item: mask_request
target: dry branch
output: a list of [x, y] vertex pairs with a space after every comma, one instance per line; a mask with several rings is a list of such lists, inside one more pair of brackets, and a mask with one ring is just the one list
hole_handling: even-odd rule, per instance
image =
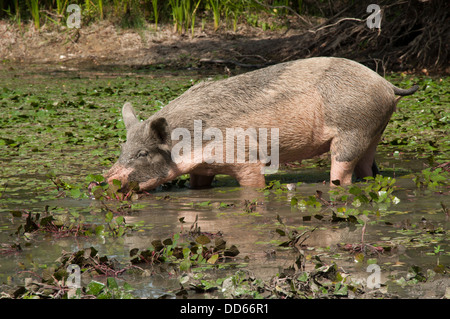
[[[442, 71], [449, 67], [449, 63], [450, 23], [449, 25], [450, 2], [445, 0], [432, 0], [426, 1], [414, 0], [394, 2], [385, 0], [377, 2], [382, 11], [381, 29], [371, 29], [365, 24], [369, 15], [366, 11], [367, 3], [352, 3], [324, 23], [309, 29], [289, 43], [293, 45], [288, 49], [282, 48], [288, 53], [280, 60], [285, 61], [298, 58], [306, 58], [316, 56], [337, 56], [349, 58], [367, 64], [375, 70], [380, 64], [384, 69], [395, 70], [415, 69], [420, 70], [425, 68]], [[280, 59], [280, 48], [275, 47], [270, 54]]]

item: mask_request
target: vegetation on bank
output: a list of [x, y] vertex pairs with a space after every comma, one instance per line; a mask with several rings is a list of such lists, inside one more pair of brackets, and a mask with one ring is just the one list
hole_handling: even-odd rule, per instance
[[[254, 53], [273, 63], [289, 60], [317, 56], [339, 56], [359, 61], [372, 68], [392, 71], [419, 70], [426, 74], [430, 71], [439, 73], [448, 72], [449, 51], [446, 44], [450, 42], [450, 26], [447, 22], [448, 18], [448, 6], [446, 0], [423, 1], [417, 0], [393, 2], [389, 0], [379, 0], [376, 5], [380, 8], [379, 18], [381, 22], [377, 27], [370, 26], [377, 12], [370, 11], [369, 5], [371, 1], [340, 0], [334, 1], [288, 0], [98, 0], [0, 0], [0, 19], [8, 20], [22, 31], [29, 27], [39, 30], [46, 29], [79, 34], [78, 29], [106, 20], [119, 28], [147, 29], [153, 32], [161, 29], [161, 25], [173, 25], [174, 32], [192, 36], [198, 35], [200, 30], [219, 34], [233, 32], [245, 35], [246, 26], [255, 27], [263, 32], [270, 30], [276, 31], [283, 40], [267, 51], [274, 51], [268, 56], [265, 52]], [[296, 30], [295, 34], [284, 37], [291, 29]]]

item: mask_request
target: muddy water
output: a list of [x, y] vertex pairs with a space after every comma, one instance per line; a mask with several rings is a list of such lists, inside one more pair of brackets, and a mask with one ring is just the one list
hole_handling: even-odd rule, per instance
[[[345, 244], [357, 244], [362, 242], [374, 244], [389, 243], [393, 251], [371, 255], [382, 268], [381, 280], [383, 284], [390, 278], [406, 273], [413, 264], [424, 269], [431, 268], [436, 262], [436, 256], [429, 254], [435, 245], [432, 236], [424, 238], [423, 233], [413, 230], [428, 227], [432, 229], [443, 227], [447, 232], [449, 223], [441, 212], [440, 198], [433, 194], [425, 195], [418, 200], [411, 200], [412, 184], [409, 180], [401, 180], [399, 184], [406, 188], [395, 195], [402, 201], [394, 207], [389, 207], [378, 217], [370, 215], [362, 238], [362, 225], [354, 225], [347, 223], [333, 223], [315, 218], [304, 219], [308, 216], [327, 216], [326, 209], [303, 210], [290, 208], [290, 197], [313, 194], [318, 190], [325, 192], [329, 190], [328, 186], [317, 184], [302, 185], [295, 190], [278, 197], [264, 197], [261, 192], [232, 188], [225, 188], [195, 191], [191, 190], [167, 193], [171, 198], [163, 201], [160, 207], [156, 206], [142, 211], [135, 217], [155, 226], [149, 233], [150, 237], [167, 235], [181, 230], [177, 219], [183, 217], [189, 226], [198, 214], [198, 224], [202, 230], [212, 233], [221, 232], [229, 244], [235, 244], [240, 250], [239, 260], [245, 259], [247, 269], [257, 277], [268, 280], [277, 273], [292, 265], [296, 255], [293, 251], [280, 248], [279, 243], [285, 240], [275, 230], [282, 227], [277, 223], [277, 214], [281, 217], [286, 226], [297, 229], [299, 233], [307, 231], [306, 238], [302, 245], [304, 255], [308, 258], [317, 255], [330, 262], [335, 261], [343, 271], [351, 275], [355, 279], [364, 281], [368, 277], [366, 261], [362, 262], [356, 261], [355, 254], [347, 252], [339, 248]], [[129, 237], [124, 242], [130, 247], [148, 244], [148, 239], [141, 238], [137, 243], [135, 238]], [[244, 200], [255, 200], [257, 204], [253, 213], [244, 212]], [[211, 207], [193, 209], [189, 202], [200, 203], [211, 200]], [[434, 287], [430, 286], [431, 291], [422, 293], [427, 296], [442, 293], [442, 286], [438, 292]], [[450, 258], [447, 254], [439, 259], [441, 264], [449, 266]], [[233, 208], [217, 208], [219, 203], [235, 204]], [[448, 249], [448, 239], [440, 242], [442, 249]], [[407, 297], [410, 292], [400, 289], [397, 294]], [[307, 262], [305, 266], [308, 271], [314, 269], [314, 264]], [[447, 277], [441, 285], [448, 286], [450, 282]], [[314, 229], [312, 233], [307, 232]]]
[[[304, 207], [291, 207], [291, 198], [306, 199], [321, 190], [326, 198], [330, 187], [320, 182], [328, 179], [329, 166], [326, 161], [312, 160], [300, 169], [283, 171], [267, 179], [289, 183], [304, 182], [294, 190], [270, 191], [268, 195], [261, 191], [241, 188], [228, 178], [219, 177], [214, 188], [201, 190], [181, 189], [160, 190], [134, 202], [143, 206], [125, 215], [126, 224], [131, 224], [140, 222], [142, 226], [118, 238], [93, 236], [87, 238], [70, 236], [62, 237], [40, 233], [23, 235], [23, 229], [16, 233], [25, 219], [13, 216], [11, 212], [44, 212], [46, 206], [60, 214], [80, 213], [89, 223], [104, 224], [104, 213], [99, 202], [92, 199], [72, 199], [68, 196], [42, 196], [52, 186], [41, 167], [35, 168], [36, 162], [43, 162], [50, 168], [58, 166], [57, 172], [64, 178], [69, 175], [78, 182], [83, 181], [88, 173], [99, 173], [104, 167], [95, 166], [88, 153], [99, 146], [83, 146], [82, 151], [74, 145], [67, 144], [61, 149], [52, 149], [53, 139], [48, 140], [44, 149], [16, 154], [9, 158], [1, 158], [2, 166], [15, 168], [23, 166], [19, 173], [16, 169], [1, 171], [3, 182], [0, 198], [0, 287], [23, 285], [24, 278], [38, 275], [45, 269], [54, 265], [63, 251], [73, 252], [93, 246], [103, 255], [125, 265], [129, 264], [129, 253], [132, 248], [149, 249], [153, 240], [169, 238], [176, 233], [187, 233], [195, 220], [202, 231], [212, 236], [222, 236], [228, 245], [235, 245], [240, 253], [231, 261], [232, 267], [205, 271], [210, 278], [222, 278], [232, 275], [239, 269], [243, 269], [264, 280], [268, 280], [293, 264], [299, 254], [292, 249], [280, 247], [287, 237], [281, 237], [277, 229], [286, 229], [277, 220], [278, 215], [289, 231], [305, 232], [300, 249], [305, 258], [305, 270], [310, 271], [316, 266], [312, 261], [315, 255], [329, 263], [335, 262], [341, 271], [362, 282], [368, 278], [367, 266], [370, 262], [381, 266], [381, 288], [403, 298], [428, 297], [442, 297], [450, 284], [448, 274], [439, 275], [422, 285], [403, 286], [391, 283], [399, 278], [406, 278], [412, 266], [419, 266], [423, 272], [434, 269], [438, 260], [448, 272], [450, 261], [448, 234], [449, 221], [440, 204], [450, 207], [450, 201], [441, 191], [418, 190], [408, 175], [424, 169], [424, 161], [412, 160], [413, 156], [401, 158], [381, 153], [378, 158], [383, 174], [397, 179], [394, 195], [400, 199], [400, 203], [364, 208], [370, 211], [366, 218], [366, 224], [331, 221], [331, 211], [325, 205], [320, 208]], [[130, 283], [137, 297], [156, 298], [166, 295], [174, 297], [172, 290], [179, 288], [179, 274], [168, 271], [158, 271], [149, 267], [151, 275], [144, 277], [126, 274], [119, 278]], [[145, 76], [136, 72], [123, 73], [71, 71], [51, 74], [60, 80], [70, 78], [106, 78]], [[386, 247], [383, 253], [367, 254], [362, 261], [356, 251], [343, 248], [362, 243]], [[20, 243], [22, 251], [10, 250], [12, 243]], [[106, 146], [105, 153], [114, 151], [117, 146], [115, 141], [113, 147]], [[89, 99], [94, 99], [98, 92], [90, 91]], [[434, 253], [435, 246], [440, 246], [441, 254]], [[111, 100], [114, 107], [124, 101]], [[48, 79], [39, 71], [35, 72], [40, 78]], [[82, 284], [86, 284], [93, 278], [85, 278]], [[79, 89], [79, 95], [84, 96], [84, 90]], [[95, 277], [99, 281], [105, 281], [104, 277]], [[98, 99], [113, 98], [109, 95]], [[64, 121], [64, 114], [57, 119]], [[11, 100], [21, 98], [12, 95]], [[254, 203], [249, 210], [248, 202]]]
[[[418, 266], [424, 269], [433, 269], [437, 259], [436, 255], [431, 254], [437, 241], [446, 253], [449, 249], [448, 240], [429, 235], [421, 229], [442, 229], [448, 232], [448, 221], [442, 211], [440, 202], [448, 200], [438, 193], [430, 192], [418, 193], [410, 178], [400, 178], [397, 183], [400, 188], [395, 194], [401, 201], [383, 208], [380, 214], [370, 214], [362, 237], [363, 227], [359, 224], [330, 222], [327, 208], [292, 208], [290, 202], [293, 196], [300, 198], [316, 194], [317, 190], [327, 193], [330, 187], [321, 183], [304, 183], [291, 191], [265, 196], [262, 191], [231, 186], [221, 186], [203, 190], [193, 190], [186, 188], [154, 192], [137, 202], [145, 207], [125, 216], [127, 223], [143, 222], [145, 226], [120, 238], [56, 238], [52, 236], [31, 236], [28, 244], [22, 245], [23, 252], [4, 254], [1, 258], [1, 280], [10, 284], [20, 283], [22, 277], [30, 276], [28, 271], [38, 272], [51, 265], [60, 256], [62, 251], [75, 251], [92, 246], [99, 250], [99, 256], [105, 255], [126, 264], [130, 249], [137, 248], [144, 250], [150, 247], [152, 240], [170, 238], [174, 233], [187, 232], [195, 220], [202, 231], [210, 235], [219, 234], [226, 240], [228, 245], [236, 245], [241, 253], [232, 262], [242, 266], [258, 278], [268, 280], [284, 269], [292, 266], [297, 254], [291, 248], [285, 249], [278, 245], [285, 240], [275, 230], [283, 227], [277, 222], [277, 214], [289, 229], [295, 229], [300, 233], [307, 231], [301, 249], [307, 260], [305, 266], [307, 271], [314, 269], [314, 263], [307, 261], [316, 255], [329, 262], [336, 262], [342, 271], [351, 275], [353, 279], [363, 281], [367, 279], [367, 261], [356, 261], [356, 253], [340, 249], [347, 244], [367, 243], [388, 245], [392, 249], [381, 254], [372, 254], [369, 259], [382, 267], [381, 282], [386, 283], [393, 278], [406, 275], [410, 266]], [[169, 292], [179, 287], [178, 275], [154, 272], [153, 275], [144, 278], [127, 275], [121, 277], [135, 288], [134, 294], [138, 297], [153, 298], [164, 296], [175, 297]], [[441, 295], [449, 283], [447, 276], [436, 283], [420, 290], [394, 286], [395, 293], [402, 297], [435, 297]], [[93, 221], [97, 218], [88, 215], [99, 203], [90, 199], [79, 200], [62, 199], [37, 203], [35, 207], [50, 206], [76, 208]], [[0, 217], [0, 239], [2, 243], [10, 242], [19, 221], [3, 213]], [[208, 276], [220, 278], [235, 273], [237, 268], [221, 271], [211, 271]], [[449, 254], [442, 254], [439, 262], [448, 267], [450, 259]], [[245, 200], [257, 203], [251, 211], [246, 210]], [[302, 176], [291, 172], [286, 179]], [[219, 185], [231, 184], [226, 177]], [[180, 218], [184, 218], [184, 224], [180, 224]]]

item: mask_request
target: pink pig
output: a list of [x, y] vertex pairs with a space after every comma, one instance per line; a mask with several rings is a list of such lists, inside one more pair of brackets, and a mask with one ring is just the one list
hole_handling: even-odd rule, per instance
[[377, 145], [401, 96], [413, 94], [419, 86], [405, 90], [396, 87], [375, 72], [356, 62], [341, 58], [319, 57], [282, 63], [222, 80], [203, 82], [194, 86], [146, 120], [141, 122], [136, 117], [135, 112], [130, 103], [124, 105], [122, 113], [127, 132], [127, 141], [122, 146], [120, 157], [106, 175], [109, 184], [116, 178], [125, 187], [132, 182], [137, 182], [141, 190], [150, 190], [183, 174], [190, 174], [190, 185], [194, 188], [209, 186], [216, 174], [225, 174], [235, 177], [241, 186], [265, 187], [265, 174], [281, 163], [306, 159], [331, 151], [330, 181], [343, 185], [351, 183], [353, 173], [360, 178], [376, 175], [377, 171], [374, 159]]

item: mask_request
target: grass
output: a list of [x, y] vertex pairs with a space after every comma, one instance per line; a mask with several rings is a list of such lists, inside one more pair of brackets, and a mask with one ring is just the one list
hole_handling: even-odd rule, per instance
[[407, 99], [403, 98], [399, 103], [397, 109], [385, 131], [383, 139], [381, 143], [385, 149], [388, 149], [393, 152], [406, 153], [414, 152], [416, 157], [421, 158], [428, 158], [430, 162], [438, 160], [442, 161], [450, 159], [450, 143], [448, 138], [442, 138], [448, 134], [450, 113], [448, 107], [450, 102], [448, 93], [449, 87], [449, 77], [440, 78], [420, 77], [416, 76], [412, 77], [405, 74], [394, 74], [387, 78], [393, 83], [400, 87], [409, 87], [416, 83], [421, 87], [412, 97]]
[[219, 27], [220, 19], [220, 12], [221, 6], [219, 0], [210, 0], [209, 3], [211, 8], [212, 8], [214, 19], [214, 30], [217, 31]]
[[158, 26], [159, 11], [158, 10], [158, 0], [151, 0], [152, 4], [154, 18], [155, 26], [155, 30], [157, 30]]
[[172, 11], [172, 15], [174, 23], [174, 30], [181, 34], [183, 33], [183, 27], [186, 34], [191, 26], [191, 30], [192, 36], [194, 35], [195, 21], [197, 9], [198, 9], [201, 2], [201, 0], [196, 1], [196, 0], [190, 1], [192, 0], [171, 0], [169, 1]]
[[40, 28], [40, 24], [39, 5], [39, 1], [37, 0], [29, 0], [28, 5], [29, 3], [29, 8], [31, 15], [33, 19], [34, 25], [36, 30], [39, 30]]
[[[143, 18], [146, 22], [154, 23], [156, 30], [160, 22], [173, 23], [178, 32], [188, 32], [189, 26], [193, 32], [197, 15], [203, 20], [213, 21], [215, 31], [224, 26], [220, 23], [224, 20], [232, 19], [232, 28], [236, 32], [238, 20], [247, 21], [249, 15], [264, 14], [285, 16], [287, 9], [271, 9], [271, 5], [280, 7], [288, 7], [296, 12], [304, 12], [303, 2], [277, 1], [273, 2], [266, 0], [257, 1], [251, 0], [171, 0], [167, 1], [149, 0], [75, 0], [71, 1], [65, 0], [32, 0], [22, 1], [14, 0], [13, 5], [8, 2], [0, 1], [0, 19], [9, 18], [18, 23], [31, 20], [37, 30], [47, 21], [53, 21], [54, 15], [68, 17], [66, 9], [69, 4], [75, 4], [80, 7], [84, 24], [105, 19], [109, 19], [114, 22], [118, 22], [124, 26], [121, 22], [126, 21], [125, 27], [140, 27], [142, 22], [135, 23], [128, 20], [133, 19], [141, 20]], [[66, 23], [63, 18], [60, 23]]]

